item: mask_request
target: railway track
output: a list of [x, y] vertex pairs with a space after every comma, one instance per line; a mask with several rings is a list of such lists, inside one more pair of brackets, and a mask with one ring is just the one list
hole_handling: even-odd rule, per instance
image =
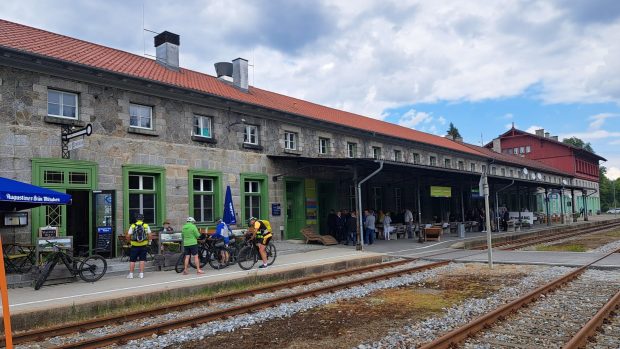
[[[420, 266], [406, 267], [310, 290], [305, 292], [290, 294], [279, 297], [267, 299], [248, 304], [210, 312], [197, 316], [168, 321], [150, 326], [146, 326], [125, 331], [56, 346], [55, 348], [96, 348], [108, 345], [121, 344], [133, 339], [138, 339], [155, 334], [160, 335], [177, 328], [197, 326], [199, 324], [259, 310], [277, 305], [281, 303], [290, 302], [363, 284], [423, 271], [449, 264], [451, 261], [441, 261]], [[194, 307], [198, 304], [202, 306], [218, 302], [291, 288], [295, 286], [311, 284], [317, 282], [393, 267], [398, 267], [414, 260], [404, 260], [370, 266], [299, 279], [268, 286], [201, 299], [195, 299], [178, 305], [161, 307], [146, 311], [141, 311], [78, 323], [59, 326], [21, 333], [16, 333], [13, 338], [14, 343], [42, 342], [47, 338], [64, 335], [71, 335], [107, 325], [118, 325], [125, 322]]]
[[[447, 333], [431, 342], [419, 347], [423, 349], [433, 349], [452, 348], [462, 344], [464, 348], [508, 347], [513, 348], [581, 348], [584, 342], [596, 332], [606, 315], [617, 306], [619, 300], [620, 280], [615, 274], [614, 279], [602, 277], [606, 272], [588, 270], [590, 266], [620, 250], [616, 250], [553, 281], [458, 328]], [[615, 349], [620, 346], [620, 342], [615, 342]]]
[[[598, 226], [586, 228], [575, 227], [567, 230], [538, 236], [534, 236], [523, 238], [518, 237], [513, 240], [498, 242], [493, 242], [493, 248], [504, 250], [515, 250], [543, 243], [551, 242], [582, 235], [595, 233], [606, 230], [620, 227], [620, 222], [604, 226]], [[487, 248], [486, 242], [474, 248], [476, 250], [482, 250]]]

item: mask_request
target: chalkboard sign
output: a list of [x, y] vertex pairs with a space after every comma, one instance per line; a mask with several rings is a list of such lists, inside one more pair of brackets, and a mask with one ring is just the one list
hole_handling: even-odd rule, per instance
[[58, 227], [55, 227], [48, 226], [44, 227], [40, 227], [39, 230], [39, 237], [57, 237], [58, 235]]
[[97, 237], [96, 248], [103, 251], [111, 251], [112, 245], [112, 227], [97, 227]]

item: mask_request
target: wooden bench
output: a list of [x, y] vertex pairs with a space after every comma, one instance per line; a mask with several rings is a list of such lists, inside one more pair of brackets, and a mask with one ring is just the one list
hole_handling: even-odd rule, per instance
[[425, 236], [425, 240], [433, 240], [440, 241], [440, 238], [442, 234], [442, 227], [432, 227], [428, 228], [425, 228], [424, 231]]
[[314, 241], [322, 243], [324, 245], [334, 245], [338, 244], [337, 240], [332, 237], [333, 236], [327, 235], [320, 235], [314, 232], [314, 229], [309, 226], [302, 229], [301, 230], [302, 235], [304, 236], [306, 240], [306, 244], [310, 242], [310, 241]]

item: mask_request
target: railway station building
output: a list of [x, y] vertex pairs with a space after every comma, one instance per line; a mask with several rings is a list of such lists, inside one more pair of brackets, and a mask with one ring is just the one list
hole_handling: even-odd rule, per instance
[[[251, 216], [270, 220], [277, 240], [301, 238], [300, 228], [310, 225], [325, 233], [327, 213], [332, 209], [356, 209], [356, 185], [361, 182], [362, 207], [399, 213], [406, 207], [415, 212], [417, 222], [464, 222], [472, 211], [485, 206], [478, 189], [482, 173], [488, 173], [492, 204], [513, 210], [570, 216], [584, 208], [586, 213], [599, 210], [598, 185], [598, 156], [534, 134], [512, 129], [484, 147], [434, 135], [257, 88], [248, 84], [248, 61], [242, 58], [216, 64], [216, 76], [181, 68], [179, 63], [180, 37], [167, 31], [155, 36], [156, 60], [0, 19], [0, 176], [72, 194], [72, 205], [31, 209], [24, 224], [10, 225], [0, 220], [0, 234], [9, 242], [34, 242], [40, 227], [57, 226], [61, 235], [72, 236], [76, 246], [96, 247], [99, 233], [111, 229], [116, 236], [126, 231], [136, 213], [143, 213], [151, 228], [160, 229], [165, 219], [180, 229], [187, 216], [193, 216], [201, 227], [209, 227], [222, 215], [225, 189], [230, 186], [240, 226]], [[75, 132], [91, 125], [93, 134], [68, 139]], [[563, 161], [555, 162], [549, 152], [563, 152]]]

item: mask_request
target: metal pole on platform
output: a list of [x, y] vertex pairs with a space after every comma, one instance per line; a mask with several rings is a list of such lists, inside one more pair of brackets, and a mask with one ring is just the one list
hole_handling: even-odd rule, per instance
[[381, 171], [383, 168], [383, 161], [374, 161], [379, 163], [379, 168], [369, 175], [357, 183], [357, 191], [356, 189], [357, 197], [357, 205], [359, 213], [358, 214], [358, 223], [360, 234], [360, 238], [356, 246], [356, 250], [363, 250], [363, 235], [362, 228], [363, 230], [362, 217], [363, 213], [362, 210], [361, 189], [361, 185]]
[[[12, 349], [13, 347], [12, 337], [11, 322], [9, 305], [8, 298], [8, 290], [6, 276], [5, 272], [4, 259], [0, 257], [0, 288], [2, 305], [3, 321], [4, 325], [5, 343], [7, 349]], [[1, 236], [0, 239], [0, 256], [3, 256], [2, 243]]]
[[489, 207], [490, 209], [489, 200], [489, 189], [488, 180], [485, 171], [482, 178], [484, 195], [485, 201], [485, 210], [486, 228], [487, 238], [488, 256], [488, 260], [489, 268], [493, 269], [492, 246], [491, 227], [490, 220], [490, 216]]

